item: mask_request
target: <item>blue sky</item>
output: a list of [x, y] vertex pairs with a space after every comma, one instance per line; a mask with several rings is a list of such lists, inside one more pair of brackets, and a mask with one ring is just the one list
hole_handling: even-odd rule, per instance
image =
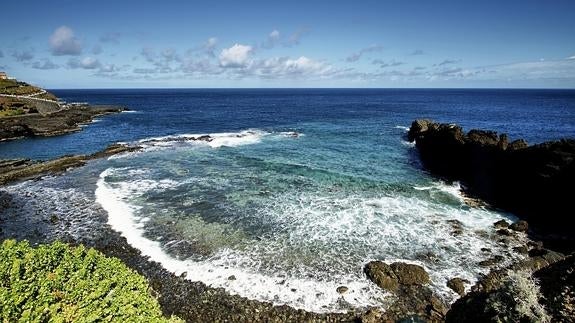
[[575, 0], [443, 1], [246, 1], [29, 1], [7, 1], [2, 6], [2, 32], [0, 36], [0, 69], [19, 79], [50, 88], [235, 87], [500, 87], [523, 88], [575, 88]]

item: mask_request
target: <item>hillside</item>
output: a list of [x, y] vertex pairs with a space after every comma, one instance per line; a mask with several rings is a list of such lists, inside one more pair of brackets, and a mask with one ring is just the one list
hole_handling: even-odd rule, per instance
[[57, 98], [55, 95], [41, 88], [20, 81], [9, 79], [0, 79], [0, 117], [4, 117], [27, 114], [39, 113], [37, 106], [39, 102], [52, 101], [56, 102]]

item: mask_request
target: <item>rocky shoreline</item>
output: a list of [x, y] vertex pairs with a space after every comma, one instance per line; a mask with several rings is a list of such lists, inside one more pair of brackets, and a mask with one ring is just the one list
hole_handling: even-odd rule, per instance
[[504, 240], [514, 231], [528, 231], [534, 240], [524, 247], [517, 247], [513, 249], [529, 256], [525, 260], [502, 269], [494, 269], [471, 288], [470, 292], [455, 302], [445, 316], [445, 322], [499, 322], [503, 321], [540, 322], [573, 322], [575, 315], [575, 254], [567, 255], [544, 248], [543, 246], [571, 254], [575, 248], [575, 234], [570, 225], [571, 184], [575, 178], [575, 140], [567, 139], [530, 146], [522, 139], [509, 142], [507, 135], [485, 130], [471, 130], [466, 134], [459, 125], [436, 123], [430, 120], [414, 120], [408, 133], [408, 140], [415, 143], [423, 166], [434, 175], [447, 180], [461, 181], [468, 195], [479, 198], [493, 206], [512, 212], [518, 216], [529, 221], [529, 226], [524, 219], [511, 225], [502, 220], [494, 224]]
[[[492, 270], [471, 288], [468, 281], [454, 276], [446, 285], [462, 297], [450, 306], [429, 288], [429, 276], [421, 266], [401, 262], [387, 263], [381, 260], [372, 261], [365, 265], [364, 273], [375, 284], [392, 294], [391, 302], [385, 311], [375, 308], [353, 310], [347, 313], [318, 314], [249, 299], [228, 293], [223, 289], [210, 287], [200, 282], [192, 282], [183, 276], [177, 276], [143, 255], [107, 224], [105, 213], [103, 209], [91, 236], [75, 238], [60, 230], [60, 225], [70, 220], [47, 214], [40, 221], [52, 233], [41, 238], [34, 229], [19, 233], [15, 238], [41, 242], [58, 239], [73, 244], [81, 244], [98, 249], [106, 255], [118, 258], [147, 278], [166, 315], [175, 315], [187, 321], [282, 322], [286, 321], [329, 322], [392, 322], [396, 321], [457, 322], [496, 321], [506, 317], [519, 320], [534, 321], [532, 317], [541, 318], [536, 310], [526, 313], [516, 313], [514, 299], [518, 286], [517, 281], [530, 283], [535, 278], [541, 282], [539, 287], [535, 285], [535, 303], [545, 310], [543, 319], [550, 317], [558, 321], [570, 321], [574, 313], [573, 307], [575, 275], [575, 258], [543, 248], [543, 243], [531, 241], [526, 242], [520, 238], [530, 228], [524, 220], [511, 224], [504, 221], [494, 223], [493, 238], [506, 245], [508, 250], [525, 255], [525, 259], [502, 269], [500, 264], [505, 255], [492, 255], [489, 250], [485, 250], [485, 259], [479, 264]], [[46, 162], [35, 162], [28, 160], [9, 160], [0, 162], [0, 186], [26, 179], [35, 179], [48, 174], [59, 174], [97, 159], [141, 149], [141, 147], [116, 144], [92, 155], [66, 156]], [[475, 140], [477, 134], [458, 136], [461, 132], [450, 125], [435, 125], [430, 122], [415, 121], [410, 132], [410, 139], [415, 140], [425, 166], [435, 174], [435, 167], [429, 160], [439, 153], [433, 151], [437, 146], [427, 146], [425, 137], [430, 134], [429, 129], [441, 129], [449, 134], [455, 133], [457, 138], [463, 138], [464, 145]], [[18, 198], [0, 190], [0, 214], [11, 207], [18, 207]], [[464, 180], [451, 174], [445, 175], [440, 171], [436, 173], [445, 178]], [[0, 238], [11, 238], [1, 230], [3, 220], [0, 216]], [[526, 148], [521, 144], [514, 143], [511, 151]], [[211, 141], [209, 136], [188, 139], [192, 140]], [[344, 296], [347, 290], [346, 286], [339, 286], [338, 291]], [[479, 149], [497, 150], [488, 144], [486, 148]], [[496, 147], [503, 146], [498, 139]], [[452, 159], [462, 158], [451, 154]]]
[[126, 111], [126, 109], [118, 106], [101, 105], [99, 106], [77, 106], [65, 108], [55, 112], [47, 114], [34, 113], [0, 118], [0, 141], [12, 140], [26, 137], [43, 136], [55, 136], [80, 131], [82, 125], [92, 122], [95, 117], [110, 114]]
[[408, 133], [408, 139], [415, 144], [424, 167], [434, 175], [452, 181], [461, 181], [468, 195], [479, 198], [493, 206], [513, 213], [529, 222], [530, 232], [535, 239], [544, 240], [547, 246], [564, 251], [575, 251], [575, 232], [571, 227], [571, 208], [572, 186], [575, 181], [575, 139], [566, 139], [529, 146], [521, 139], [510, 142], [507, 135], [485, 130], [471, 130], [466, 134], [459, 125], [435, 123], [429, 120], [415, 120]]

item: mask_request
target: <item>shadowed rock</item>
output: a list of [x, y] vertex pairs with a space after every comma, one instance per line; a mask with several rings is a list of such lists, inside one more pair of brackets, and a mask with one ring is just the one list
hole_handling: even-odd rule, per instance
[[[480, 198], [495, 206], [511, 212], [529, 221], [534, 235], [543, 237], [552, 247], [571, 250], [575, 249], [575, 232], [570, 225], [572, 217], [571, 206], [572, 187], [575, 180], [575, 140], [567, 139], [530, 146], [523, 140], [516, 140], [510, 143], [505, 134], [499, 135], [494, 131], [472, 130], [466, 134], [458, 125], [435, 123], [429, 120], [415, 120], [408, 133], [408, 140], [415, 141], [423, 166], [434, 174], [447, 180], [462, 181], [466, 189], [466, 193]], [[527, 231], [527, 226], [523, 223], [513, 226], [518, 231]]]

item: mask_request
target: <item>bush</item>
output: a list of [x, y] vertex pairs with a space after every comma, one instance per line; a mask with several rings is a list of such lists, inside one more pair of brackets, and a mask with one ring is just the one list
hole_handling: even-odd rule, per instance
[[27, 321], [87, 322], [100, 321], [159, 322], [178, 321], [178, 318], [167, 319], [163, 317], [158, 302], [152, 297], [146, 279], [128, 268], [118, 258], [109, 258], [94, 249], [87, 249], [82, 246], [70, 247], [63, 243], [58, 242], [33, 248], [25, 241], [5, 240], [0, 247], [0, 309], [3, 322]]
[[530, 271], [511, 271], [502, 283], [502, 287], [489, 297], [488, 302], [488, 307], [498, 313], [495, 320], [499, 322], [542, 322], [540, 323], [550, 322], [551, 318], [546, 311], [544, 306], [538, 302], [542, 297], [537, 282], [531, 275]]

